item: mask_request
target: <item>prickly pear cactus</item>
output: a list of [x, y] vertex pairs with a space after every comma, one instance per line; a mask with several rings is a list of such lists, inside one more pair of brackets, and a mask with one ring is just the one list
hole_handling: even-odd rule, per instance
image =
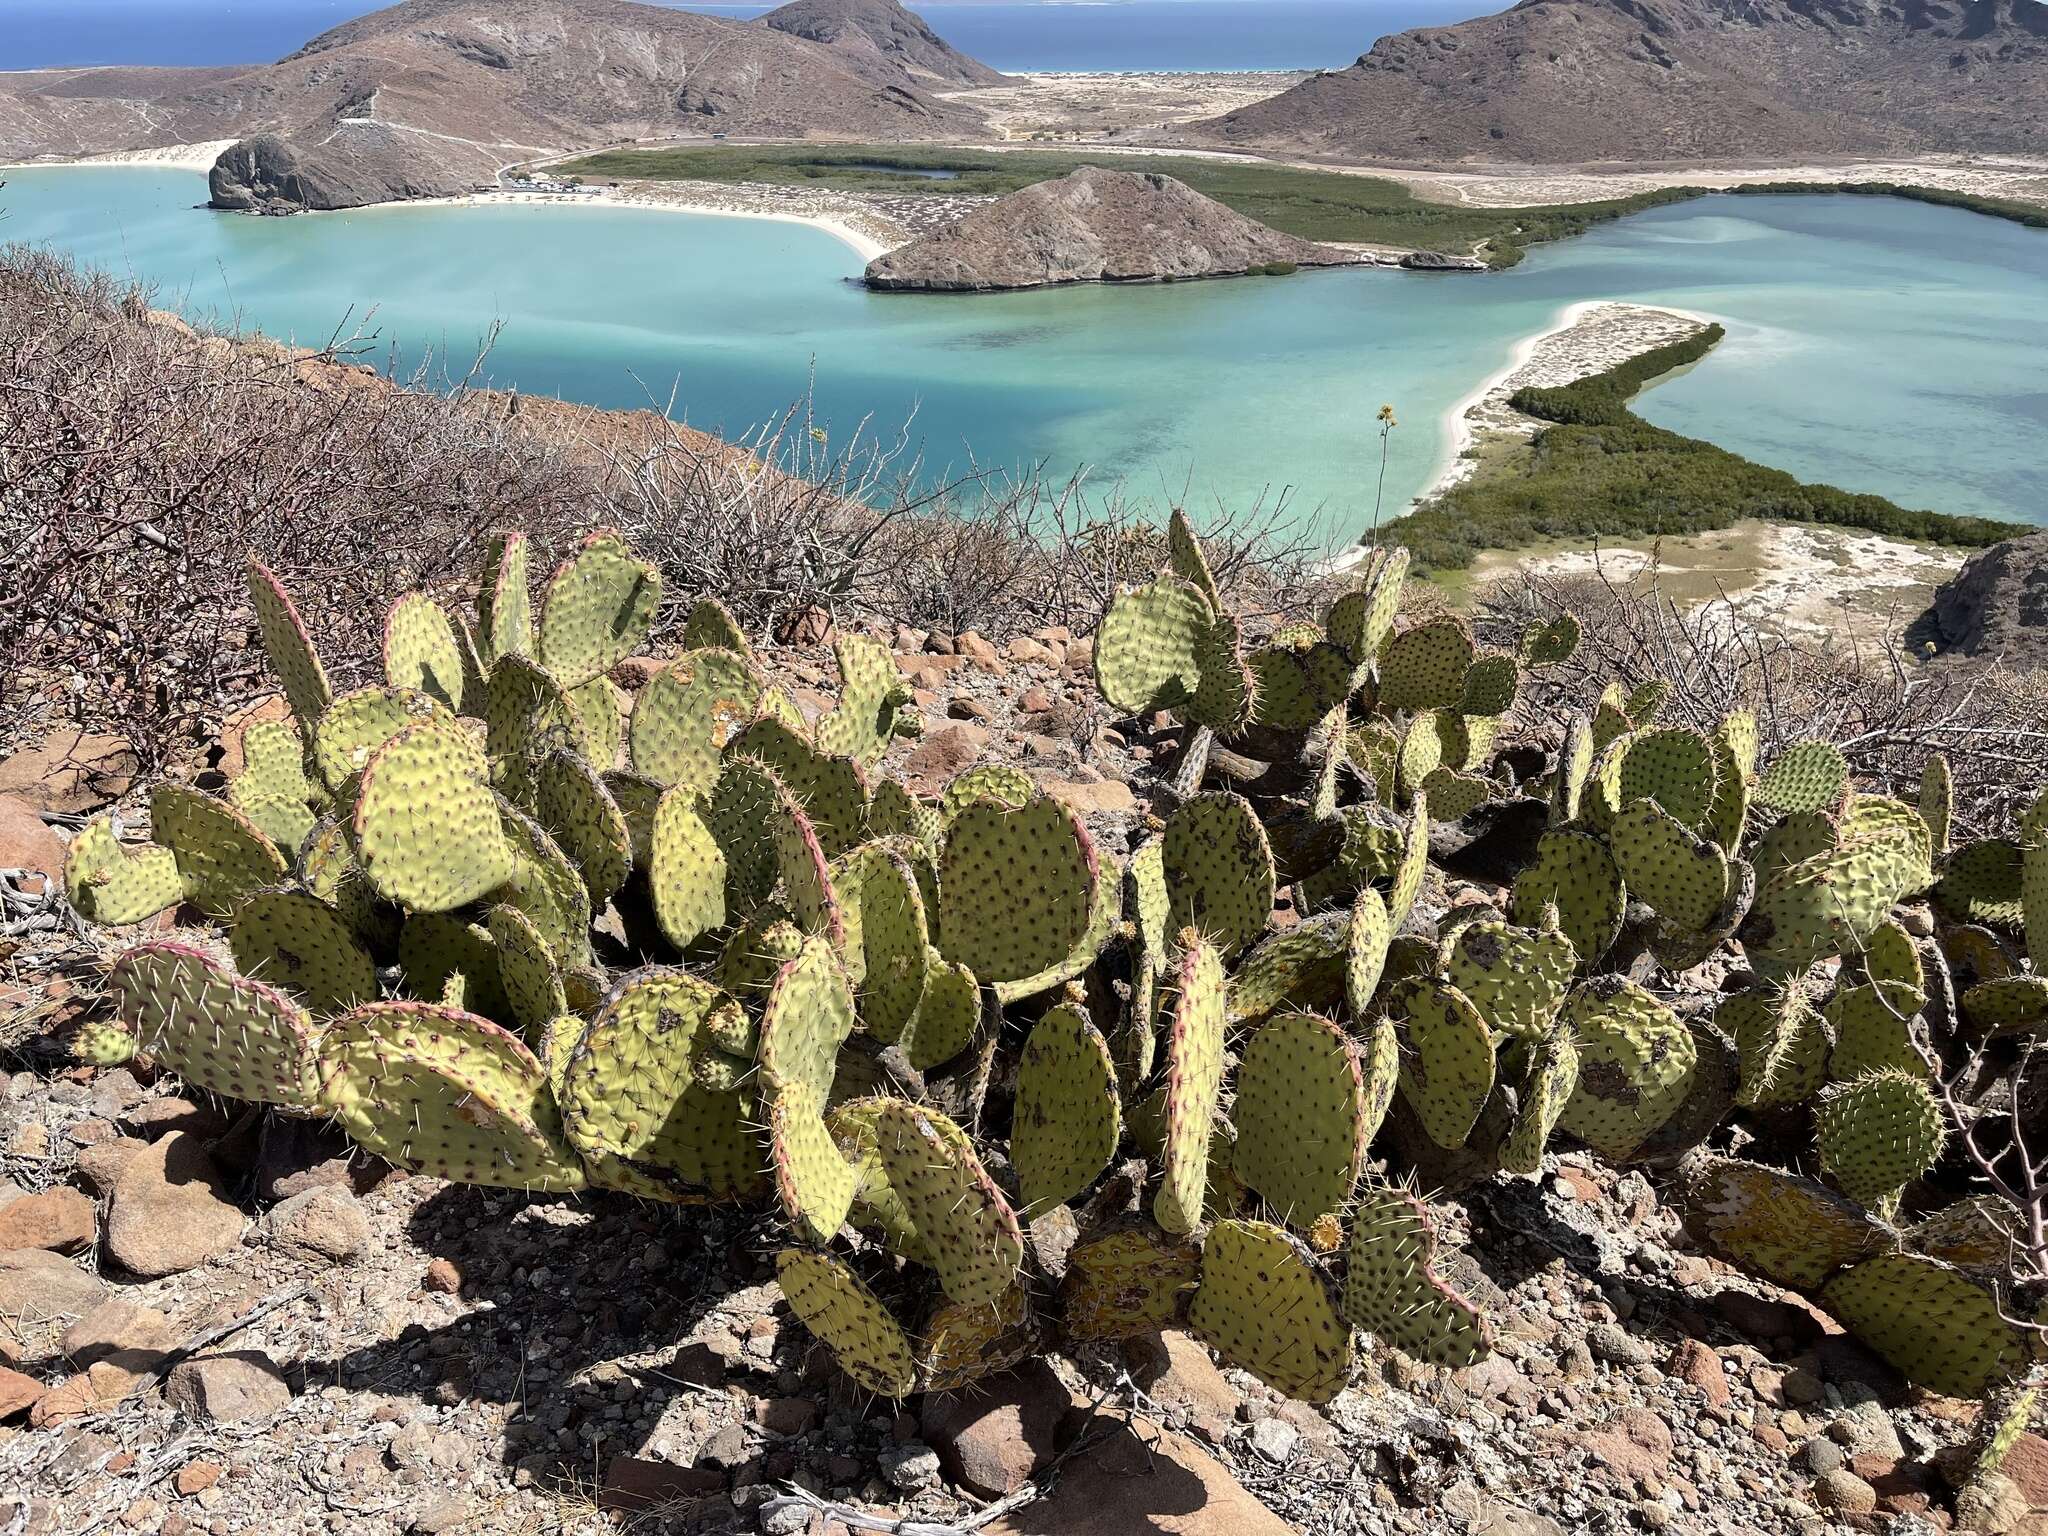
[[900, 1199], [949, 1298], [964, 1306], [995, 1307], [1016, 1281], [1023, 1259], [1023, 1242], [1016, 1214], [983, 1168], [966, 1134], [942, 1115], [902, 1101], [885, 1102], [875, 1120], [876, 1148], [892, 1188]]
[[1836, 1276], [1819, 1293], [1824, 1307], [1917, 1386], [1956, 1397], [1977, 1397], [2014, 1376], [2023, 1367], [2028, 1353], [2025, 1333], [2003, 1315], [1997, 1295], [1952, 1266], [1924, 1256], [1900, 1252], [1879, 1255]]
[[1342, 1300], [1344, 1316], [1352, 1325], [1426, 1363], [1449, 1367], [1468, 1366], [1486, 1358], [1493, 1346], [1492, 1329], [1474, 1305], [1434, 1273], [1437, 1233], [1422, 1203], [1401, 1189], [1375, 1183], [1363, 1190], [1353, 1212], [1347, 1277]]
[[909, 1339], [887, 1309], [845, 1263], [831, 1254], [788, 1248], [776, 1256], [777, 1277], [789, 1305], [808, 1330], [827, 1345], [842, 1370], [864, 1389], [887, 1398], [906, 1398], [917, 1386], [915, 1359]]
[[1250, 804], [1238, 795], [1223, 793], [1199, 796], [1186, 802], [1168, 819], [1160, 846], [1170, 929], [1194, 928], [1217, 945], [1226, 959], [1233, 957], [1266, 931], [1272, 916], [1275, 876], [1273, 857], [1265, 832]]
[[1188, 1321], [1196, 1333], [1230, 1363], [1244, 1369], [1287, 1396], [1313, 1403], [1326, 1402], [1345, 1386], [1350, 1362], [1349, 1332], [1330, 1301], [1328, 1291], [1307, 1249], [1282, 1229], [1265, 1223], [1232, 1219], [1214, 1223], [1203, 1244], [1200, 1282], [1189, 1305]]
[[1905, 1185], [1928, 1171], [1939, 1157], [1947, 1133], [1942, 1112], [1923, 1077], [1882, 1069], [1834, 1086], [1822, 1095], [1814, 1113], [1821, 1166], [1845, 1193], [1867, 1207], [1888, 1211]]
[[1065, 1003], [1049, 1011], [1033, 1027], [1020, 1056], [1010, 1151], [1027, 1217], [1033, 1217], [1084, 1192], [1111, 1163], [1122, 1127], [1116, 1075], [1108, 1046], [1101, 1033], [1079, 1008]]
[[161, 939], [138, 945], [122, 956], [109, 971], [108, 987], [117, 1015], [132, 1033], [138, 1050], [196, 1087], [233, 1099], [303, 1110], [312, 1107], [316, 1085], [311, 1022], [300, 1007], [273, 987], [234, 975], [198, 948]]
[[1620, 977], [1601, 977], [1577, 989], [1563, 1013], [1579, 1040], [1580, 1069], [1577, 1086], [1559, 1123], [1609, 1160], [1624, 1161], [1677, 1110], [1690, 1086], [1698, 1054], [1693, 1036], [1668, 1008], [1640, 988]]
[[1297, 1013], [1280, 1015], [1261, 1027], [1246, 1045], [1237, 1078], [1233, 1122], [1237, 1135], [1232, 1156], [1235, 1175], [1289, 1226], [1304, 1232], [1345, 1205], [1364, 1165], [1368, 1135], [1365, 1082], [1356, 1049], [1343, 1030], [1328, 1019]]
[[1400, 1041], [1400, 1094], [1415, 1111], [1430, 1139], [1443, 1148], [1462, 1147], [1494, 1087], [1495, 1055], [1491, 1036], [1476, 1007], [1456, 987], [1433, 978], [1417, 977], [1398, 984], [1389, 994], [1388, 1007], [1397, 1022]]
[[1173, 981], [1177, 994], [1165, 1051], [1163, 1172], [1153, 1206], [1154, 1217], [1165, 1231], [1183, 1234], [1194, 1231], [1202, 1219], [1211, 1138], [1224, 1074], [1224, 1029], [1226, 978], [1220, 953], [1196, 934], [1190, 930], [1181, 934], [1181, 954]]

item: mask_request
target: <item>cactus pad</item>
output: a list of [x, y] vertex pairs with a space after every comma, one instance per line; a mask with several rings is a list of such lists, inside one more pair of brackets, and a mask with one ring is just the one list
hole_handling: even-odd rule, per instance
[[1923, 885], [1928, 873], [1923, 853], [1908, 839], [1889, 832], [1845, 841], [1831, 851], [1797, 862], [1764, 879], [1742, 936], [1755, 961], [1783, 970], [1801, 970], [1827, 955], [1858, 950], [1901, 897]]
[[1350, 1333], [1330, 1302], [1325, 1286], [1306, 1250], [1279, 1227], [1259, 1222], [1226, 1219], [1213, 1225], [1203, 1245], [1201, 1278], [1189, 1307], [1189, 1323], [1196, 1333], [1228, 1362], [1246, 1370], [1282, 1394], [1312, 1403], [1327, 1402], [1344, 1387], [1350, 1363]]
[[1822, 1009], [1835, 1041], [1828, 1062], [1829, 1077], [1844, 1082], [1868, 1072], [1890, 1070], [1924, 1078], [1928, 1070], [1915, 1044], [1914, 1020], [1923, 999], [1919, 991], [1903, 983], [1889, 982], [1840, 987]]
[[483, 660], [492, 665], [508, 655], [531, 656], [534, 647], [529, 580], [530, 545], [527, 536], [520, 531], [493, 535], [486, 543], [483, 573], [477, 597], [478, 641]]
[[1019, 1061], [1010, 1153], [1027, 1218], [1081, 1195], [1110, 1164], [1122, 1129], [1116, 1077], [1107, 1044], [1092, 1022], [1076, 1006], [1062, 1005], [1049, 1010], [1030, 1031]]
[[1174, 979], [1176, 993], [1173, 1022], [1167, 1037], [1162, 1179], [1153, 1204], [1154, 1219], [1168, 1232], [1189, 1233], [1201, 1222], [1211, 1133], [1216, 1117], [1224, 1069], [1224, 1025], [1227, 979], [1220, 953], [1193, 933], [1183, 933], [1181, 954]]
[[1698, 830], [1705, 822], [1713, 801], [1718, 772], [1713, 745], [1703, 733], [1683, 728], [1670, 728], [1645, 732], [1632, 738], [1620, 766], [1618, 807], [1627, 807], [1642, 799], [1654, 800], [1665, 812], [1690, 830]]
[[1729, 892], [1729, 865], [1719, 845], [1697, 836], [1653, 799], [1634, 800], [1615, 818], [1608, 835], [1613, 857], [1628, 889], [1649, 904], [1661, 916], [1684, 929], [1703, 930], [1712, 925]]
[[1559, 830], [1544, 833], [1538, 843], [1536, 860], [1515, 879], [1510, 906], [1513, 921], [1528, 928], [1540, 925], [1546, 907], [1555, 907], [1560, 927], [1585, 965], [1594, 966], [1617, 939], [1626, 910], [1626, 891], [1619, 871], [1603, 842], [1582, 832]]
[[2018, 845], [2006, 839], [1984, 839], [1958, 845], [1944, 862], [1941, 877], [1933, 888], [1933, 897], [1944, 913], [1957, 922], [2013, 928], [2023, 922], [2023, 855]]
[[558, 750], [543, 757], [532, 772], [535, 815], [577, 869], [594, 908], [602, 908], [623, 885], [631, 872], [634, 856], [633, 838], [627, 818], [596, 769], [580, 755]]
[[1246, 661], [1252, 681], [1254, 719], [1263, 726], [1278, 732], [1308, 731], [1351, 692], [1354, 664], [1350, 656], [1334, 645], [1318, 642], [1302, 648], [1275, 644], [1256, 650]]
[[1797, 1289], [1812, 1289], [1841, 1267], [1881, 1254], [1893, 1244], [1891, 1232], [1857, 1205], [1817, 1182], [1753, 1163], [1722, 1157], [1704, 1157], [1686, 1168], [1679, 1198], [1686, 1227], [1708, 1250], [1773, 1283]]
[[332, 701], [332, 693], [322, 662], [294, 603], [277, 578], [252, 556], [248, 563], [248, 587], [266, 655], [283, 688], [286, 700], [303, 731], [310, 731]]
[[2002, 1316], [1997, 1295], [1953, 1267], [1914, 1253], [1888, 1253], [1869, 1260], [1833, 1278], [1820, 1293], [1821, 1305], [1918, 1387], [1956, 1397], [1975, 1398], [2016, 1375], [2029, 1355], [2024, 1333]]
[[142, 922], [182, 901], [185, 888], [172, 850], [148, 844], [130, 849], [120, 842], [111, 819], [102, 816], [87, 823], [73, 839], [66, 852], [64, 872], [67, 899], [82, 917], [107, 926], [122, 926]]
[[1523, 1080], [1514, 1121], [1500, 1148], [1499, 1159], [1504, 1170], [1527, 1177], [1540, 1173], [1545, 1148], [1577, 1086], [1581, 1063], [1577, 1045], [1569, 1030], [1559, 1026], [1530, 1046], [1528, 1070]]
[[386, 1161], [459, 1182], [542, 1191], [571, 1191], [587, 1185], [586, 1171], [563, 1139], [543, 1066], [523, 1042], [492, 1023], [461, 1011], [422, 1002], [371, 1003], [329, 1025], [319, 1038], [320, 1101], [356, 1141]]
[[1364, 1163], [1367, 1137], [1365, 1086], [1357, 1053], [1342, 1029], [1327, 1020], [1298, 1013], [1276, 1017], [1252, 1035], [1239, 1069], [1233, 1121], [1237, 1133], [1232, 1164], [1237, 1176], [1291, 1227], [1306, 1230], [1322, 1217], [1340, 1210], [1354, 1187]]
[[636, 773], [699, 793], [708, 793], [718, 778], [724, 748], [755, 716], [763, 686], [751, 663], [740, 654], [715, 648], [683, 652], [651, 679], [635, 703], [628, 741], [629, 758]]
[[918, 1382], [909, 1338], [873, 1293], [842, 1261], [829, 1254], [788, 1248], [776, 1256], [777, 1278], [793, 1312], [809, 1331], [827, 1345], [841, 1369], [863, 1389], [886, 1398], [906, 1398]]
[[1756, 785], [1755, 798], [1766, 807], [1785, 813], [1831, 812], [1841, 808], [1849, 792], [1848, 765], [1838, 749], [1823, 741], [1806, 741], [1790, 747], [1767, 767]]
[[967, 965], [984, 984], [1015, 981], [1057, 966], [1069, 956], [1088, 929], [1094, 913], [1098, 868], [1095, 846], [1075, 816], [1050, 798], [1040, 797], [1016, 811], [988, 799], [964, 806], [950, 824], [940, 859], [939, 945], [949, 960]]
[[926, 989], [929, 950], [926, 915], [921, 890], [911, 867], [901, 856], [875, 843], [854, 850], [846, 858], [858, 866], [845, 877], [834, 876], [846, 922], [848, 970], [854, 974], [861, 1026], [882, 1043], [895, 1043], [915, 1016]]
[[1670, 1118], [1687, 1097], [1697, 1060], [1697, 1045], [1690, 1031], [1662, 1003], [1620, 976], [1605, 976], [1581, 986], [1567, 1003], [1563, 1016], [1579, 1038], [1580, 1080], [1559, 1124], [1610, 1160], [1623, 1161]]
[[1434, 1273], [1437, 1233], [1423, 1203], [1398, 1188], [1378, 1184], [1364, 1191], [1354, 1213], [1342, 1305], [1345, 1318], [1353, 1325], [1418, 1360], [1443, 1367], [1464, 1367], [1486, 1359], [1493, 1347], [1492, 1330], [1474, 1305]]
[[316, 1014], [341, 1011], [378, 997], [376, 968], [338, 912], [322, 900], [295, 889], [281, 888], [256, 892], [238, 907], [228, 937], [241, 974], [274, 985], [301, 999]]
[[793, 795], [812, 824], [825, 857], [831, 860], [860, 841], [866, 819], [868, 791], [864, 776], [852, 758], [830, 756], [817, 750], [804, 737], [777, 719], [763, 718], [752, 723], [728, 744], [728, 760], [753, 760], [768, 768]]
[[1867, 1207], [1879, 1209], [1889, 1204], [1908, 1182], [1925, 1174], [1939, 1157], [1947, 1133], [1942, 1112], [1923, 1077], [1895, 1071], [1874, 1071], [1828, 1089], [1821, 1097], [1814, 1114], [1821, 1166], [1845, 1193]]
[[392, 688], [425, 692], [459, 715], [464, 708], [466, 683], [463, 652], [452, 624], [437, 603], [424, 593], [412, 592], [397, 597], [386, 617], [383, 639], [383, 656], [386, 678]]
[[1432, 1141], [1444, 1148], [1462, 1147], [1494, 1086], [1495, 1058], [1491, 1035], [1474, 1004], [1453, 986], [1433, 978], [1415, 977], [1396, 984], [1388, 994], [1388, 1009], [1395, 1020], [1400, 1044], [1399, 1088]]
[[496, 951], [500, 986], [510, 1018], [530, 1042], [539, 1040], [549, 1025], [571, 1011], [561, 971], [541, 934], [527, 915], [515, 907], [502, 906], [492, 909], [486, 925]]
[[1512, 1036], [1535, 1037], [1546, 1034], [1571, 985], [1578, 966], [1578, 954], [1562, 931], [1524, 928], [1490, 920], [1466, 924], [1447, 947], [1444, 970], [1446, 979], [1471, 1002], [1492, 1029]]
[[237, 977], [196, 948], [161, 940], [137, 946], [120, 957], [109, 972], [108, 985], [117, 1016], [133, 1031], [137, 1048], [196, 1087], [231, 1099], [296, 1108], [308, 1107], [314, 1087], [311, 1026], [303, 1010], [277, 990], [258, 981]]
[[925, 1247], [948, 1297], [964, 1305], [995, 1306], [1014, 1283], [1023, 1262], [1023, 1243], [1016, 1216], [984, 1170], [966, 1135], [941, 1115], [901, 1101], [889, 1101], [878, 1110], [875, 1123], [877, 1154]]
[[1129, 716], [1180, 707], [1193, 699], [1200, 680], [1200, 648], [1215, 615], [1211, 603], [1198, 587], [1177, 577], [1163, 576], [1151, 583], [1119, 594], [1111, 603], [1095, 638], [1093, 657], [1097, 685], [1106, 701]]
[[778, 974], [767, 999], [759, 1035], [758, 1054], [768, 1107], [777, 1184], [787, 1215], [820, 1242], [828, 1241], [847, 1217], [855, 1191], [855, 1172], [836, 1148], [823, 1119], [840, 1048], [854, 1028], [854, 1004], [845, 974], [828, 940], [812, 936]]
[[1505, 715], [1512, 709], [1518, 695], [1521, 679], [1520, 669], [1514, 657], [1497, 653], [1482, 656], [1475, 660], [1466, 674], [1463, 696], [1457, 707], [1463, 715], [1489, 718]]
[[728, 650], [744, 657], [751, 657], [751, 647], [744, 630], [727, 607], [715, 597], [707, 595], [697, 599], [687, 616], [681, 632], [680, 643], [685, 650], [712, 648]]
[[186, 901], [211, 915], [228, 915], [253, 891], [281, 883], [288, 872], [286, 861], [271, 840], [231, 806], [178, 783], [161, 784], [151, 796], [152, 840], [173, 853]]
[[703, 935], [727, 923], [727, 858], [705, 818], [703, 799], [679, 785], [665, 793], [656, 807], [648, 871], [649, 885], [657, 921], [664, 936], [679, 949], [687, 949]]
[[505, 883], [514, 873], [513, 847], [504, 834], [495, 797], [484, 780], [473, 744], [449, 727], [428, 723], [409, 727], [380, 748], [365, 769], [355, 815], [355, 837], [364, 873], [379, 894], [417, 911], [447, 911], [474, 901]]
[[1759, 1108], [1803, 1102], [1819, 1090], [1826, 1080], [1829, 1039], [1820, 1017], [1798, 989], [1777, 990], [1759, 987], [1730, 995], [1716, 1009], [1713, 1022], [1737, 1047], [1739, 1068], [1738, 1104]]
[[[1369, 1016], [1382, 977], [1393, 927], [1386, 905], [1375, 890], [1368, 887], [1359, 892], [1344, 927], [1343, 994], [1354, 1020], [1362, 1021]], [[1237, 986], [1243, 987], [1245, 978], [1241, 972]]]
[[991, 1376], [1011, 1369], [1042, 1350], [1041, 1328], [1031, 1312], [1028, 1295], [1022, 1285], [1013, 1285], [993, 1308], [950, 1303], [938, 1307], [927, 1322], [919, 1347], [919, 1377], [926, 1392], [964, 1391]]
[[874, 639], [854, 634], [841, 634], [834, 637], [833, 645], [841, 676], [841, 693], [836, 707], [818, 720], [815, 730], [815, 744], [821, 752], [871, 767], [881, 759], [897, 729], [900, 711], [911, 702], [911, 692], [889, 650]]
[[1215, 943], [1228, 960], [1265, 932], [1272, 917], [1275, 876], [1273, 857], [1265, 832], [1249, 803], [1233, 793], [1199, 795], [1183, 804], [1168, 821], [1160, 844], [1167, 897], [1169, 929], [1193, 928]]
[[552, 576], [545, 591], [538, 635], [538, 659], [569, 689], [598, 677], [638, 650], [650, 627], [661, 596], [661, 576], [654, 566], [635, 557], [616, 532], [594, 531]]
[[1235, 619], [1222, 615], [1207, 627], [1199, 641], [1196, 654], [1201, 676], [1192, 698], [1182, 709], [1187, 720], [1226, 735], [1240, 732], [1253, 719], [1261, 704], [1258, 678], [1243, 656], [1240, 626]]
[[949, 962], [935, 947], [927, 951], [926, 983], [917, 1008], [897, 1041], [913, 1067], [923, 1072], [953, 1059], [968, 1047], [981, 1020], [981, 998], [979, 982], [967, 966]]
[[1110, 1341], [1153, 1333], [1178, 1321], [1181, 1306], [1200, 1278], [1200, 1259], [1193, 1246], [1147, 1225], [1133, 1225], [1082, 1240], [1070, 1251], [1068, 1270], [1060, 1292], [1063, 1335], [1074, 1341]]
[[2024, 973], [1981, 982], [1962, 993], [1961, 1004], [1964, 1017], [1974, 1030], [1986, 1033], [2025, 1034], [2039, 1035], [2048, 1029], [2048, 977]]
[[1387, 712], [1459, 707], [1465, 695], [1467, 675], [1476, 654], [1471, 636], [1461, 622], [1445, 616], [1389, 638], [1379, 652], [1380, 707]]
[[368, 687], [341, 696], [321, 718], [313, 734], [314, 764], [325, 785], [338, 794], [367, 768], [378, 749], [411, 726], [431, 721], [456, 729], [454, 713], [431, 696], [418, 690]]

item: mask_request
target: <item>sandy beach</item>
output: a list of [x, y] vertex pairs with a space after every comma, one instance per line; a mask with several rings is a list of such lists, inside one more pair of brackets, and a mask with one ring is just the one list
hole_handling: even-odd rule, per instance
[[0, 164], [0, 169], [27, 169], [82, 166], [155, 167], [208, 171], [225, 150], [237, 141], [229, 139], [148, 149], [117, 151], [81, 157], [47, 157], [38, 160]]

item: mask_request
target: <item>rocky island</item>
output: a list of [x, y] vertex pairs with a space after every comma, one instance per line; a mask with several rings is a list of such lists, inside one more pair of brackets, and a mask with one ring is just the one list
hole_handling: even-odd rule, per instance
[[1058, 179], [1031, 185], [870, 262], [864, 278], [872, 289], [965, 292], [1011, 290], [1083, 282], [1141, 282], [1241, 275], [1259, 270], [1348, 265], [1360, 260], [1354, 253], [1285, 234], [1225, 206], [1169, 176], [1086, 166]]

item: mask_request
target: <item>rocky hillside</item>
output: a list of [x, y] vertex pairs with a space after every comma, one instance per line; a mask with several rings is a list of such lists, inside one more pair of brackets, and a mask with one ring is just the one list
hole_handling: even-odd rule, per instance
[[1914, 638], [1931, 642], [1939, 650], [1972, 657], [1994, 658], [2029, 667], [2048, 659], [2048, 532], [2006, 541], [1973, 556], [1955, 577], [1940, 587]]
[[[263, 209], [330, 208], [459, 191], [494, 177], [501, 166], [550, 152], [629, 139], [717, 131], [781, 137], [822, 136], [886, 142], [941, 137], [973, 129], [979, 115], [933, 97], [871, 34], [901, 10], [886, 0], [861, 0], [837, 32], [824, 19], [844, 8], [820, 3], [809, 28], [792, 30], [617, 0], [524, 0], [484, 8], [454, 0], [411, 0], [326, 32], [282, 62], [245, 70], [99, 70], [34, 72], [0, 78], [0, 161], [242, 138], [213, 173], [219, 206]], [[900, 25], [923, 30], [904, 12]]]
[[950, 46], [918, 16], [894, 0], [793, 0], [759, 19], [763, 26], [836, 48], [858, 71], [885, 84], [909, 83], [952, 87], [1006, 84], [1011, 78]]
[[937, 291], [992, 291], [1091, 281], [1137, 281], [1238, 275], [1274, 263], [1325, 267], [1353, 261], [1351, 254], [1284, 234], [1245, 216], [1167, 176], [1084, 167], [1067, 176], [1025, 188], [871, 262], [865, 276], [871, 288]]
[[1351, 68], [1315, 77], [1280, 95], [1196, 126], [1196, 139], [1259, 148], [1401, 161], [1563, 163], [1952, 151], [2037, 152], [2048, 148], [2048, 131], [2037, 105], [2048, 92], [2048, 8], [2034, 0], [1528, 0], [1498, 15], [1383, 38]]

